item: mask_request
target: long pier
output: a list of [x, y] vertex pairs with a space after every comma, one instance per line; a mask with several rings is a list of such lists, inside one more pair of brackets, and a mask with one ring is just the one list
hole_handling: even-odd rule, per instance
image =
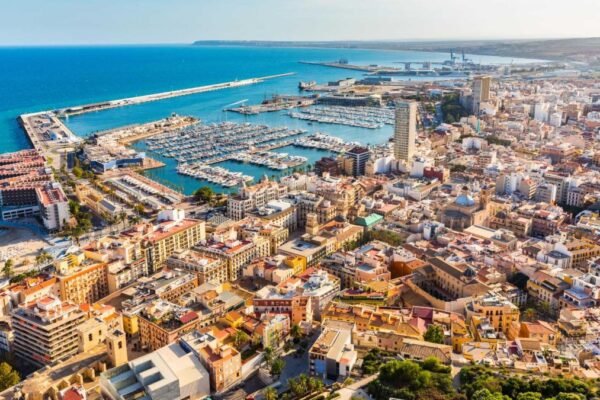
[[52, 111], [60, 117], [64, 117], [99, 111], [107, 109], [139, 104], [149, 102], [162, 100], [170, 98], [195, 94], [212, 91], [245, 86], [256, 84], [267, 80], [294, 75], [294, 72], [287, 73], [227, 82], [208, 85], [184, 89], [145, 95], [127, 98], [71, 107], [56, 110]]

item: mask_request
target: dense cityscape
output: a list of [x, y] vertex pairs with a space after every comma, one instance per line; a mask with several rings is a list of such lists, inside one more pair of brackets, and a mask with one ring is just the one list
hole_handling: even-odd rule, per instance
[[[580, 39], [569, 55], [532, 53], [529, 59], [482, 61], [471, 53], [526, 56], [541, 44], [443, 44], [417, 54], [419, 43], [377, 43], [392, 52], [414, 51], [393, 62], [377, 63], [348, 58], [330, 59], [293, 59], [302, 74], [289, 70], [124, 98], [57, 107], [36, 106], [13, 115], [27, 148], [0, 153], [0, 399], [47, 400], [168, 400], [172, 399], [265, 400], [444, 400], [585, 400], [600, 397], [600, 53], [593, 39]], [[164, 104], [169, 116], [80, 134], [73, 119], [142, 107], [147, 103]], [[202, 103], [205, 95], [251, 97], [252, 90], [262, 93], [263, 100], [220, 101], [221, 120], [167, 108], [170, 98]], [[224, 47], [277, 48], [277, 42], [199, 42], [188, 47]], [[285, 42], [280, 47], [341, 47], [339, 43]], [[282, 80], [295, 82], [285, 93], [265, 88]]]

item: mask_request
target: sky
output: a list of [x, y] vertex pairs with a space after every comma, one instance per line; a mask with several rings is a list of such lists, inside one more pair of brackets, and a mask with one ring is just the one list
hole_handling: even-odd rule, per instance
[[406, 40], [547, 38], [600, 36], [600, 0], [5, 0], [0, 8], [0, 45], [121, 44], [188, 43], [198, 40]]

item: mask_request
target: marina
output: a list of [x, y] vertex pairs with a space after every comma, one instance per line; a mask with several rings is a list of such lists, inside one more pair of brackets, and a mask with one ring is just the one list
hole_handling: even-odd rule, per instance
[[308, 108], [299, 112], [293, 112], [287, 113], [290, 117], [314, 122], [344, 125], [363, 128], [374, 129], [380, 128], [386, 125], [394, 125], [394, 110], [389, 108], [365, 107], [320, 106]]
[[179, 174], [186, 175], [194, 178], [204, 180], [228, 188], [240, 185], [245, 182], [252, 181], [254, 177], [240, 173], [242, 172], [233, 172], [221, 167], [212, 166], [198, 162], [199, 163], [183, 164], [179, 164], [176, 169]]
[[308, 161], [306, 157], [290, 155], [286, 153], [281, 153], [265, 151], [252, 152], [244, 152], [236, 153], [230, 156], [230, 159], [240, 162], [246, 163], [250, 163], [255, 165], [264, 166], [270, 169], [279, 170], [284, 170], [302, 165]]
[[288, 138], [306, 133], [306, 131], [299, 129], [289, 129], [285, 127], [274, 128], [264, 125], [256, 125], [248, 123], [241, 124], [230, 122], [223, 122], [206, 125], [196, 124], [180, 130], [160, 135], [147, 139], [148, 149], [162, 156], [175, 159], [180, 163], [201, 162], [207, 164], [215, 163], [227, 160], [233, 157], [234, 153], [246, 151], [255, 151], [265, 149], [271, 149], [279, 143], [283, 146], [289, 144]]
[[315, 134], [296, 139], [294, 146], [324, 150], [336, 153], [343, 153], [360, 144], [361, 143], [353, 142], [347, 143], [341, 138], [317, 132]]

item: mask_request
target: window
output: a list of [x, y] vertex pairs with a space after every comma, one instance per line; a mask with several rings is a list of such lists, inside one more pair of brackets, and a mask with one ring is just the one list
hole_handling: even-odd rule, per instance
[[88, 334], [88, 340], [91, 341], [93, 340], [93, 336], [90, 332], [90, 334]]
[[118, 343], [118, 348], [121, 349], [122, 349], [123, 345], [123, 344], [120, 340]]

